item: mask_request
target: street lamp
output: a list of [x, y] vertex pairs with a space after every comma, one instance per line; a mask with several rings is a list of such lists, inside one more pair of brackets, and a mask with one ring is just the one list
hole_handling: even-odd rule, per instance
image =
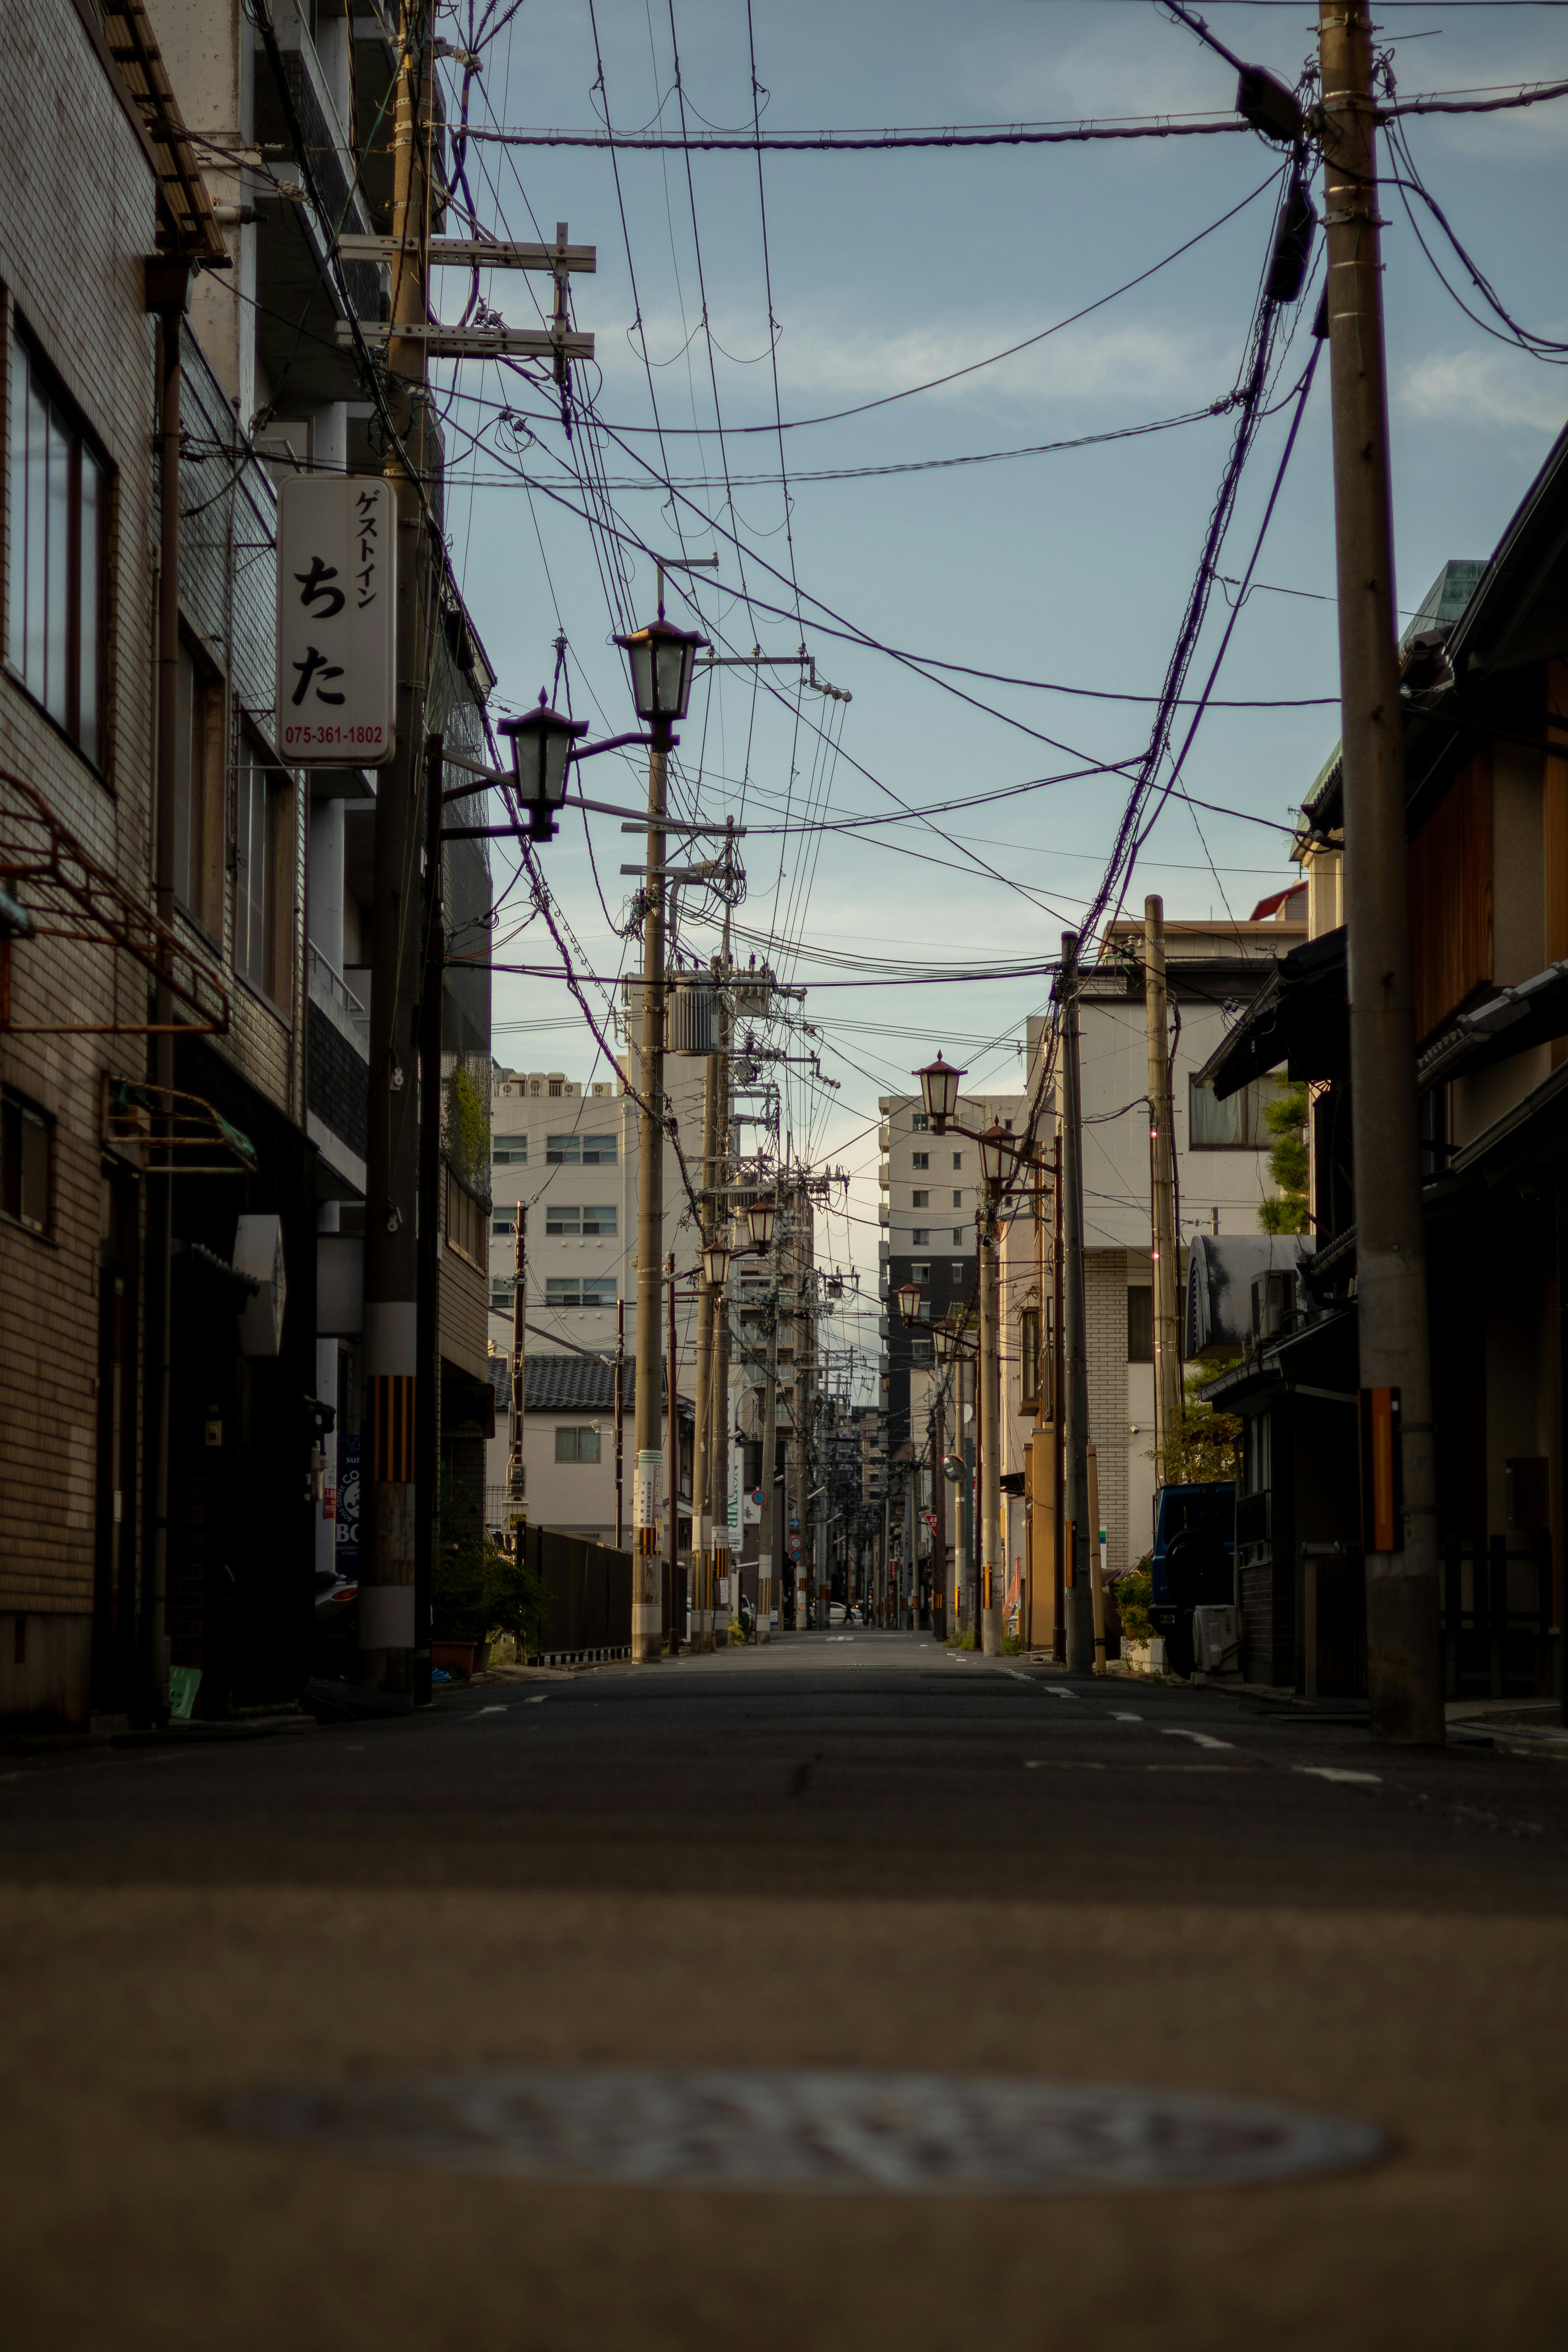
[[772, 1247], [777, 1218], [777, 1202], [773, 1198], [754, 1202], [747, 1210], [747, 1225], [752, 1244], [760, 1251], [766, 1252]]
[[588, 732], [588, 722], [569, 719], [547, 706], [546, 694], [541, 690], [538, 707], [522, 717], [502, 719], [499, 731], [510, 740], [518, 796], [529, 817], [530, 838], [538, 842], [555, 836], [555, 815], [564, 803], [568, 764], [576, 742]]
[[901, 1319], [906, 1327], [912, 1327], [921, 1320], [921, 1312], [925, 1295], [921, 1286], [911, 1280], [898, 1286], [896, 1296]]
[[726, 1283], [733, 1253], [731, 1245], [727, 1240], [715, 1239], [704, 1244], [700, 1255], [704, 1280], [716, 1291], [721, 1290]]
[[688, 714], [697, 650], [710, 649], [710, 642], [697, 633], [680, 630], [665, 619], [661, 602], [658, 619], [639, 630], [613, 639], [627, 655], [635, 708], [640, 720], [652, 730], [660, 749], [668, 745], [672, 726]]
[[994, 1120], [993, 1125], [980, 1135], [979, 1141], [983, 1178], [989, 1191], [997, 1194], [1005, 1188], [1014, 1170], [1016, 1156], [1015, 1143], [999, 1123]]
[[959, 1083], [965, 1071], [945, 1063], [939, 1049], [935, 1062], [915, 1072], [921, 1082], [922, 1104], [934, 1133], [942, 1135], [956, 1114]]

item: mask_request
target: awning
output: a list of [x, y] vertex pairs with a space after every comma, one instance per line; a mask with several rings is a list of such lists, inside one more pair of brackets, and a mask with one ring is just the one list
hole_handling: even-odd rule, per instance
[[1505, 988], [1480, 1006], [1460, 1015], [1418, 1058], [1417, 1083], [1423, 1090], [1568, 1034], [1568, 961], [1563, 961], [1516, 986]]
[[1200, 1082], [1212, 1084], [1215, 1097], [1222, 1099], [1283, 1065], [1291, 1081], [1344, 1078], [1349, 1076], [1349, 1038], [1345, 929], [1342, 927], [1288, 952], [1276, 965], [1255, 999], [1195, 1076]]

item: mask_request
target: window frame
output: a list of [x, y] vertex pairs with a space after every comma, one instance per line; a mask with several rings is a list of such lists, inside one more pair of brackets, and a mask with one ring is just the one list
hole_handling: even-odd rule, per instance
[[[118, 473], [103, 445], [13, 304], [5, 369], [5, 613], [0, 651], [7, 675], [51, 726], [106, 783], [110, 774], [110, 573]], [[65, 687], [62, 710], [51, 708], [47, 597], [50, 547], [47, 474], [55, 420], [68, 444], [66, 496]], [[28, 674], [29, 598], [34, 568], [26, 559], [34, 541], [28, 527], [31, 507], [30, 426], [35, 397], [46, 411], [41, 543], [45, 604], [41, 676]], [[83, 488], [89, 462], [96, 477], [92, 533], [92, 712], [90, 740], [82, 734], [84, 619]], [[25, 603], [18, 621], [13, 597], [19, 587]], [[20, 660], [12, 651], [19, 639]]]
[[[1195, 1073], [1188, 1073], [1186, 1149], [1195, 1151], [1238, 1151], [1258, 1152], [1268, 1150], [1271, 1142], [1265, 1118], [1267, 1104], [1279, 1090], [1279, 1081], [1268, 1076], [1247, 1081], [1245, 1086], [1221, 1103], [1215, 1097], [1211, 1082], [1200, 1082]], [[1199, 1127], [1209, 1123], [1208, 1118], [1200, 1119], [1196, 1106], [1205, 1102], [1211, 1113], [1224, 1114], [1236, 1105], [1242, 1131], [1241, 1137], [1218, 1140], [1199, 1137]]]
[[[226, 679], [193, 632], [181, 628], [179, 648], [179, 742], [176, 750], [174, 894], [178, 910], [221, 951], [227, 861], [227, 698]], [[198, 732], [198, 697], [203, 750], [199, 839], [194, 823], [197, 811], [194, 751]], [[190, 701], [186, 701], [187, 669], [191, 681]]]
[[619, 1136], [615, 1132], [583, 1135], [580, 1139], [583, 1147], [581, 1164], [587, 1166], [619, 1166]]
[[[554, 1460], [556, 1464], [597, 1466], [603, 1462], [602, 1432], [587, 1424], [565, 1423], [554, 1425]], [[563, 1451], [563, 1439], [574, 1441], [570, 1451]], [[592, 1451], [585, 1453], [582, 1450], [584, 1439], [592, 1442]]]
[[[1152, 1365], [1154, 1360], [1153, 1288], [1152, 1283], [1131, 1282], [1127, 1286], [1127, 1311], [1126, 1345], [1128, 1364]], [[1138, 1330], [1134, 1332], [1134, 1299], [1138, 1300]], [[1147, 1328], [1147, 1351], [1143, 1347], [1145, 1313]], [[1136, 1336], [1137, 1352], [1133, 1351]]]
[[[295, 890], [294, 854], [297, 814], [295, 777], [274, 760], [248, 728], [241, 730], [237, 763], [234, 859], [234, 967], [237, 976], [285, 1020], [293, 997], [290, 946]], [[241, 912], [249, 908], [248, 873], [249, 812], [257, 780], [265, 796], [263, 831], [272, 859], [270, 907], [264, 893], [260, 919], [263, 939], [263, 971], [258, 975], [243, 958], [249, 946], [249, 921]], [[269, 954], [270, 974], [264, 969]]]
[[[56, 1182], [56, 1120], [45, 1107], [9, 1084], [0, 1085], [0, 1222], [44, 1242], [55, 1241]], [[27, 1155], [20, 1139], [30, 1130], [41, 1134], [43, 1144], [43, 1220], [37, 1221], [26, 1214]], [[16, 1207], [10, 1206], [12, 1150], [10, 1141], [13, 1127], [17, 1136]]]

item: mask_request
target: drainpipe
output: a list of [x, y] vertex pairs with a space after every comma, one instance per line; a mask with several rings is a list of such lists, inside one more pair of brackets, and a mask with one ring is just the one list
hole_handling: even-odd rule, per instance
[[[179, 635], [181, 323], [189, 300], [190, 268], [186, 260], [158, 257], [144, 261], [144, 308], [157, 316], [157, 445], [160, 526], [155, 684], [156, 742], [153, 821], [154, 908], [160, 921], [173, 929], [175, 889]], [[170, 1650], [167, 1630], [167, 1600], [172, 1327], [172, 1122], [163, 1120], [165, 1172], [150, 1177], [146, 1255], [147, 1453], [149, 1496], [138, 1682], [132, 1711], [140, 1720], [162, 1723], [168, 1719]], [[167, 984], [156, 987], [150, 1058], [153, 1087], [172, 1090], [174, 1081], [174, 1000]]]

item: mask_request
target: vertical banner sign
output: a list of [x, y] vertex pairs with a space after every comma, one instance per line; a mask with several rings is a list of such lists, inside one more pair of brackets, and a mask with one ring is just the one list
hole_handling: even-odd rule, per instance
[[662, 1451], [650, 1449], [639, 1452], [637, 1458], [634, 1489], [634, 1523], [637, 1530], [640, 1549], [658, 1549], [663, 1463]]
[[392, 485], [374, 476], [296, 476], [284, 483], [279, 499], [277, 738], [279, 753], [290, 766], [384, 764], [395, 752], [395, 509]]
[[[727, 1499], [727, 1525], [730, 1548], [738, 1553], [741, 1549], [744, 1461], [741, 1447], [735, 1446], [731, 1449], [729, 1490]], [[746, 1514], [746, 1523], [751, 1524], [761, 1518], [758, 1514]]]

